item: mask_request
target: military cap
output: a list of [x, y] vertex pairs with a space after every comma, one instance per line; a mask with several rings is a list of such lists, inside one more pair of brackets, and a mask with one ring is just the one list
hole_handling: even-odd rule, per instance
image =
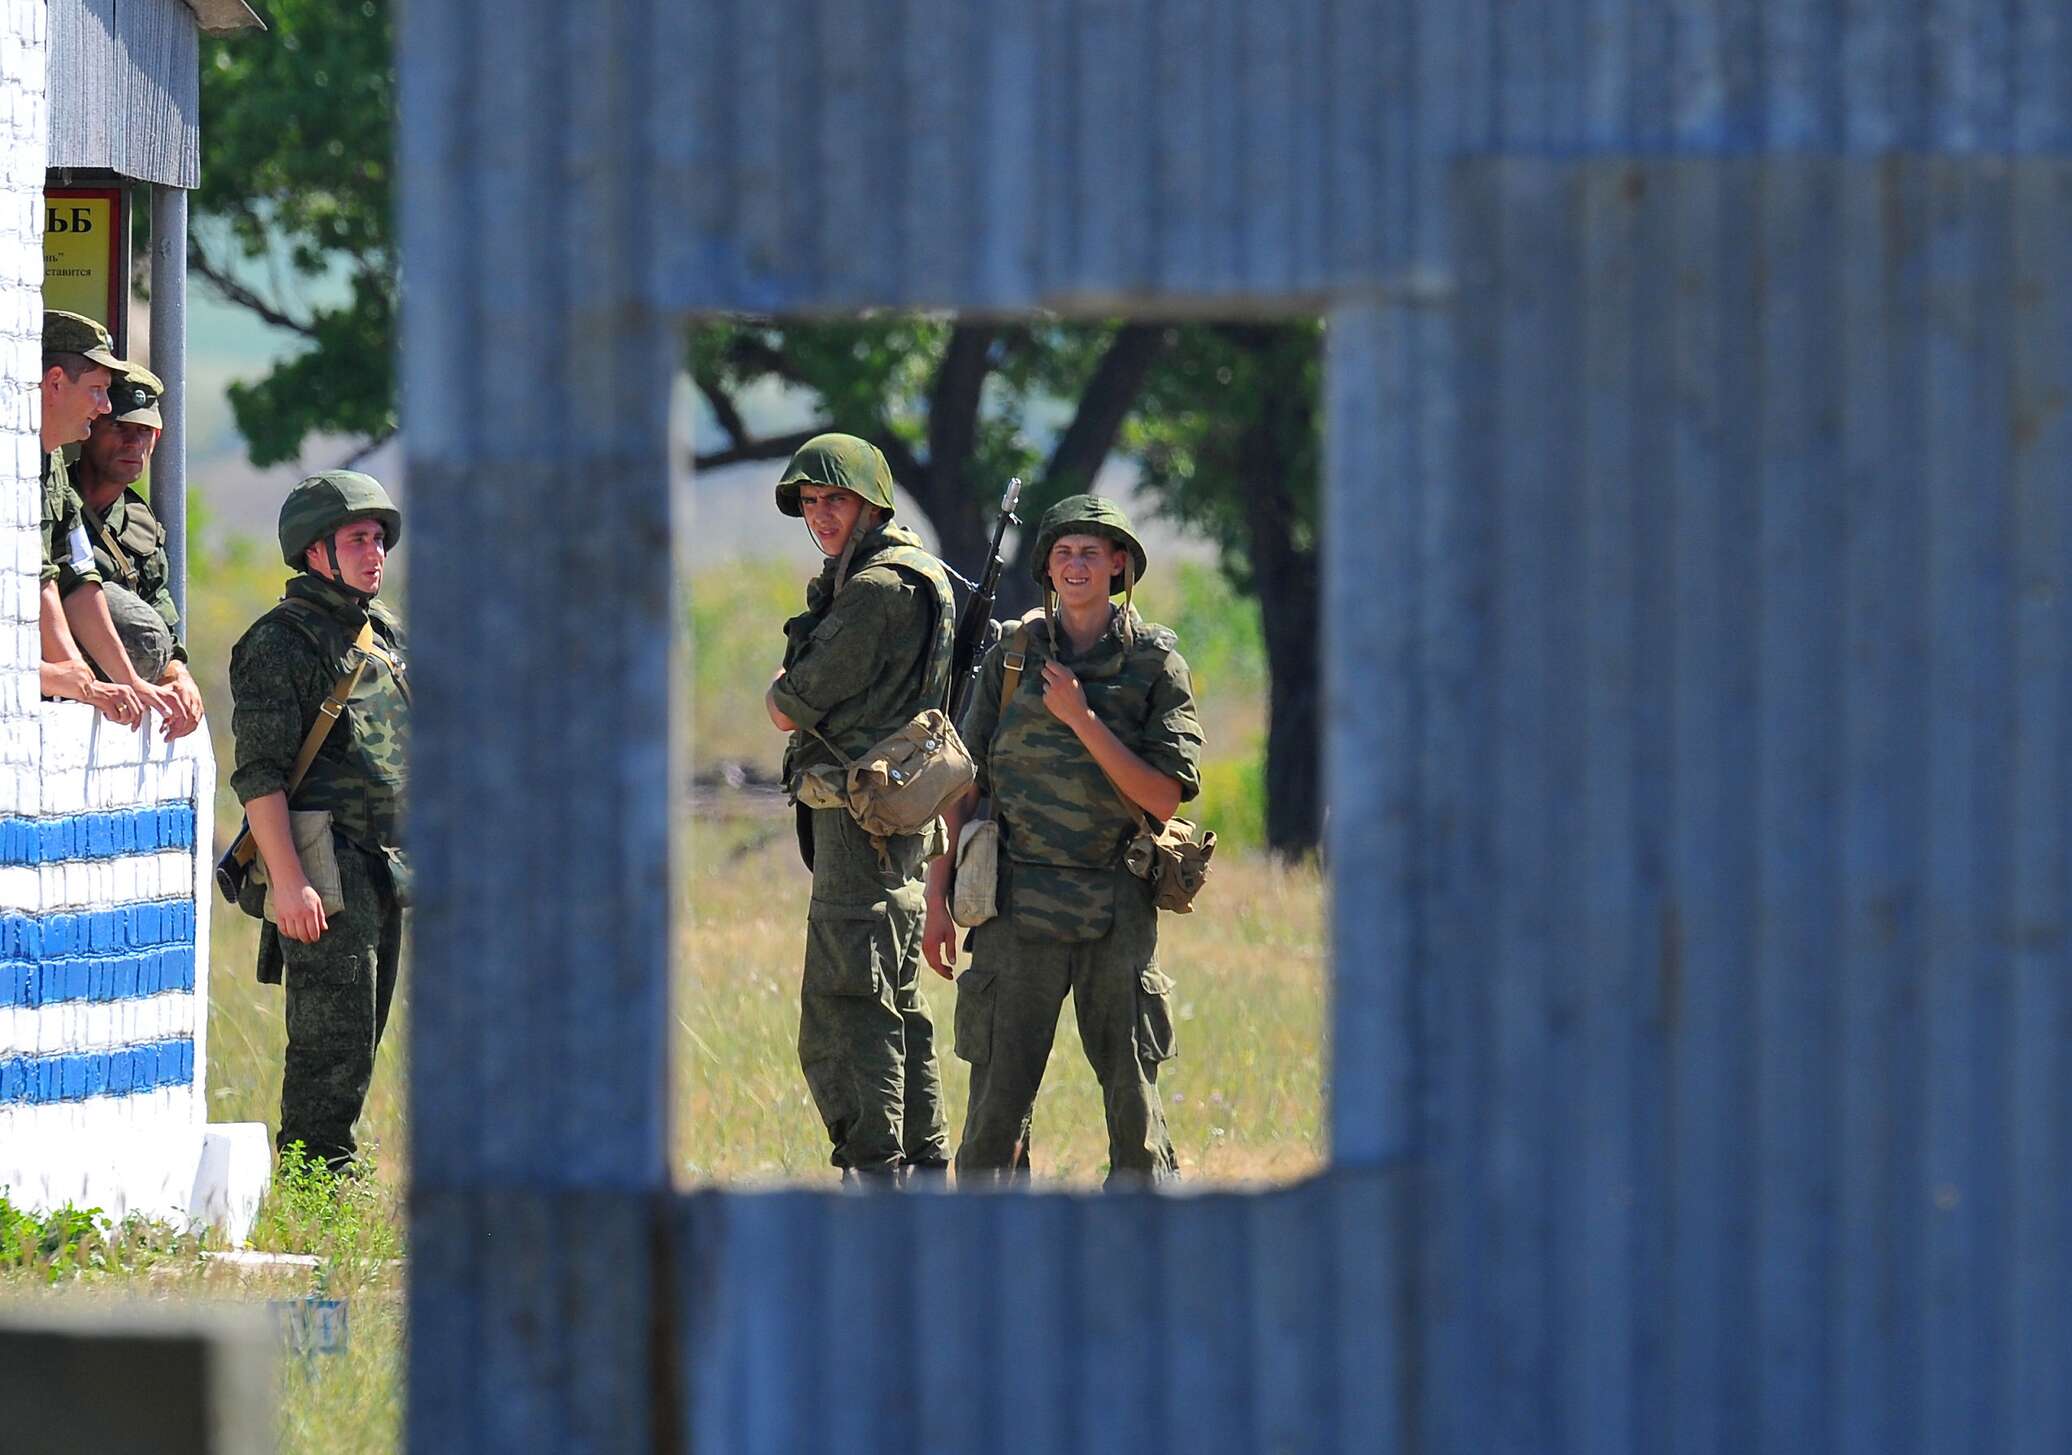
[[163, 429], [163, 419], [158, 406], [165, 392], [163, 381], [149, 370], [140, 365], [124, 361], [119, 364], [115, 372], [116, 377], [109, 389], [112, 420], [141, 424]]
[[[1148, 556], [1123, 510], [1111, 500], [1092, 494], [1079, 494], [1062, 499], [1045, 512], [1039, 524], [1032, 563], [1032, 574], [1039, 585], [1048, 585], [1048, 555], [1058, 539], [1066, 535], [1081, 534], [1100, 536], [1127, 547], [1133, 560], [1135, 580], [1142, 580], [1148, 567]], [[1119, 572], [1112, 582], [1111, 594], [1124, 588]]]
[[118, 373], [125, 365], [114, 353], [112, 337], [104, 326], [85, 315], [62, 310], [46, 310], [44, 314], [42, 350], [44, 354], [71, 353], [82, 355], [92, 362]]
[[333, 470], [307, 477], [292, 488], [282, 505], [279, 518], [278, 536], [285, 564], [302, 569], [306, 550], [349, 521], [368, 517], [380, 521], [385, 529], [387, 546], [393, 549], [400, 539], [401, 516], [382, 485], [372, 477], [357, 471]]
[[894, 512], [893, 483], [889, 466], [881, 450], [867, 441], [846, 433], [825, 433], [808, 440], [794, 454], [775, 491], [777, 509], [794, 518], [802, 515], [800, 487], [808, 484], [843, 488], [854, 492], [890, 516]]

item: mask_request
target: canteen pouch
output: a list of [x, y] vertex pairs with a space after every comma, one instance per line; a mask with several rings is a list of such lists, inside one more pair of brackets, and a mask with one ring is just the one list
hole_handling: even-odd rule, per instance
[[1173, 818], [1153, 833], [1148, 829], [1132, 839], [1125, 850], [1124, 866], [1133, 874], [1146, 880], [1151, 886], [1156, 909], [1177, 913], [1188, 913], [1208, 877], [1216, 840], [1215, 834], [1188, 820]]
[[[850, 813], [867, 834], [880, 838], [920, 834], [976, 780], [972, 759], [945, 713], [929, 708], [854, 760], [844, 758], [843, 798]], [[807, 795], [816, 775], [829, 770], [811, 770], [802, 776], [797, 795], [800, 802], [811, 802]]]
[[960, 833], [949, 909], [952, 922], [967, 928], [975, 927], [996, 917], [998, 910], [999, 862], [1000, 835], [997, 821], [989, 817], [965, 823]]
[[[333, 815], [329, 810], [290, 811], [291, 831], [305, 878], [318, 893], [326, 916], [343, 913], [345, 906], [335, 840], [332, 831]], [[248, 883], [264, 886], [262, 917], [271, 924], [277, 922], [275, 897], [265, 869], [263, 856], [254, 856]]]

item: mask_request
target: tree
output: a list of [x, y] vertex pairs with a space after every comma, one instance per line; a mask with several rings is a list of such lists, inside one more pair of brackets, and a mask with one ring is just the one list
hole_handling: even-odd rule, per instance
[[[1055, 500], [1087, 488], [1115, 445], [1148, 371], [1170, 346], [1172, 331], [1155, 325], [1070, 323], [1052, 320], [984, 321], [908, 314], [840, 323], [789, 324], [757, 319], [708, 324], [692, 331], [691, 374], [728, 441], [694, 461], [698, 468], [785, 458], [815, 432], [837, 428], [864, 436], [883, 449], [898, 481], [930, 522], [947, 559], [968, 570], [982, 563], [999, 494], [1011, 475], [1026, 480], [1020, 515], [1031, 522]], [[743, 390], [770, 379], [804, 391], [815, 399], [821, 419], [805, 430], [762, 438], [751, 434], [739, 403]], [[1027, 569], [1034, 532], [1024, 532], [1002, 586], [1002, 612], [1034, 600]], [[1046, 454], [1039, 457], [1023, 428], [1031, 413], [1062, 399], [1072, 412]]]
[[1170, 514], [1218, 543], [1222, 568], [1235, 586], [1259, 601], [1269, 674], [1269, 720], [1266, 762], [1266, 835], [1269, 848], [1285, 857], [1308, 852], [1320, 841], [1322, 797], [1318, 655], [1320, 584], [1316, 529], [1320, 459], [1321, 324], [1196, 324], [1183, 329], [1148, 377], [1123, 445], [1142, 465], [1143, 481]]
[[378, 444], [397, 428], [393, 349], [397, 315], [396, 255], [391, 232], [391, 167], [395, 86], [387, 0], [269, 0], [269, 32], [205, 38], [201, 58], [202, 182], [192, 201], [189, 271], [220, 295], [307, 345], [261, 380], [235, 382], [229, 390], [233, 411], [255, 465], [293, 460], [311, 432], [339, 434]]

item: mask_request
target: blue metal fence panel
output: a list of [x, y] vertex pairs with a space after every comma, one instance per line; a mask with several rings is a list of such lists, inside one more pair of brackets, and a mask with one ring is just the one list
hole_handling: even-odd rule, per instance
[[[2072, 222], [2072, 35], [2053, 0], [1943, 0], [1928, 6], [1356, 0], [1061, 0], [980, 6], [753, 0], [455, 3], [404, 14], [403, 232], [411, 267], [404, 356], [414, 549], [439, 562], [506, 554], [518, 570], [419, 573], [420, 674], [412, 1439], [419, 1449], [623, 1448], [681, 1437], [695, 1449], [2058, 1450], [2072, 1431], [2066, 904], [2072, 897], [2072, 480], [2072, 293], [2057, 275]], [[804, 1194], [665, 1200], [662, 1171], [667, 892], [665, 315], [699, 308], [1280, 309], [1329, 301], [1327, 717], [1334, 908], [1333, 1173], [1260, 1199], [1010, 1197], [863, 1203]]]

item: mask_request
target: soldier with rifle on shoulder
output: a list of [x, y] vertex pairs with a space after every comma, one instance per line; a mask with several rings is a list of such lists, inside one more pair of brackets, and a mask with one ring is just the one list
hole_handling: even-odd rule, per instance
[[882, 451], [857, 436], [828, 432], [801, 445], [775, 488], [778, 511], [803, 520], [824, 564], [806, 590], [806, 611], [786, 621], [784, 660], [765, 696], [770, 721], [789, 736], [783, 776], [796, 805], [802, 854], [812, 874], [797, 1043], [802, 1069], [844, 1181], [892, 1188], [916, 1176], [947, 1174], [947, 1133], [933, 1025], [919, 994], [924, 860], [941, 849], [941, 829], [930, 804], [924, 832], [872, 834], [859, 820], [841, 787], [848, 768], [928, 711], [951, 738], [941, 708], [949, 683], [955, 609], [948, 575], [915, 533], [894, 521], [893, 480]]

